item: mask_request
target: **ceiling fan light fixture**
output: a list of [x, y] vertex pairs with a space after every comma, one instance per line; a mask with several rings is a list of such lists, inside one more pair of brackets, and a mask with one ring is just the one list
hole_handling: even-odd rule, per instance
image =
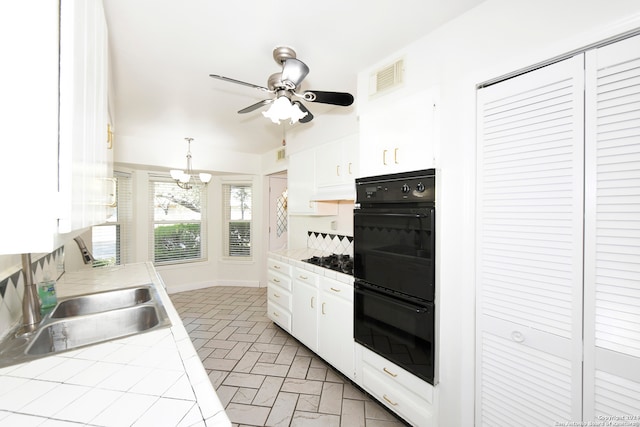
[[285, 96], [280, 96], [273, 102], [267, 111], [263, 111], [262, 114], [276, 124], [280, 124], [280, 120], [290, 119], [291, 125], [307, 115], [307, 113], [302, 111], [298, 105], [292, 104], [289, 98]]

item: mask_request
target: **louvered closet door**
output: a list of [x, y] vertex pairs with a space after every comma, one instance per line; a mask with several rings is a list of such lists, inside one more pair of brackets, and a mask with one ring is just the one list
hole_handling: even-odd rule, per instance
[[628, 39], [587, 53], [585, 175], [586, 179], [585, 214], [585, 420], [598, 420], [597, 416], [632, 416], [631, 421], [640, 422], [640, 329], [640, 36]]
[[580, 420], [582, 411], [581, 404], [583, 189], [583, 115], [584, 59], [580, 56], [513, 78], [478, 91], [477, 259], [476, 424], [490, 426], [552, 426], [555, 422]]

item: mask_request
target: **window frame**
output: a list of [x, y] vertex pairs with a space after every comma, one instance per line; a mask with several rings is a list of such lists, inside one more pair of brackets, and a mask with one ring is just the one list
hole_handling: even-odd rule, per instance
[[[247, 261], [253, 261], [254, 252], [253, 248], [254, 244], [254, 225], [253, 221], [254, 213], [254, 206], [253, 201], [254, 195], [254, 183], [250, 180], [235, 180], [222, 182], [222, 234], [222, 256], [223, 260], [240, 262]], [[235, 187], [244, 187], [250, 189], [250, 205], [249, 209], [250, 215], [250, 219], [231, 219], [231, 208], [230, 204], [231, 198], [231, 190]], [[231, 223], [238, 223], [244, 223], [248, 224], [249, 241], [248, 242], [248, 255], [232, 255], [230, 234], [231, 230]]]
[[[208, 239], [207, 228], [207, 189], [206, 185], [193, 185], [192, 189], [186, 190], [180, 189], [172, 178], [167, 175], [149, 175], [148, 186], [148, 208], [149, 212], [148, 219], [149, 235], [148, 242], [149, 258], [155, 266], [167, 266], [203, 262], [208, 261], [208, 256], [207, 243]], [[158, 225], [181, 225], [199, 225], [199, 255], [194, 257], [176, 258], [161, 260], [156, 260], [156, 236], [155, 232]], [[155, 216], [156, 206], [156, 184], [162, 185], [179, 192], [192, 191], [198, 191], [200, 206], [199, 219], [186, 219], [156, 220]]]

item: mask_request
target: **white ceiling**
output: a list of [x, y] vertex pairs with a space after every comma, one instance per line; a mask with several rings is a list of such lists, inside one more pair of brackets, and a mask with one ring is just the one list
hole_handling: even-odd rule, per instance
[[[298, 58], [309, 66], [310, 72], [302, 84], [302, 89], [350, 92], [356, 97], [357, 73], [377, 62], [483, 1], [479, 0], [324, 0], [320, 1], [282, 0], [238, 0], [225, 2], [213, 0], [105, 0], [104, 4], [109, 30], [112, 76], [112, 110], [115, 114], [116, 136], [173, 141], [184, 144], [183, 138], [189, 136], [196, 139], [195, 143], [206, 143], [221, 149], [260, 154], [277, 147], [282, 141], [283, 125], [275, 125], [261, 115], [259, 110], [241, 116], [236, 112], [269, 96], [255, 89], [210, 78], [208, 74], [217, 74], [266, 87], [268, 75], [282, 70], [272, 58], [273, 47], [281, 45], [291, 46], [296, 50]], [[353, 113], [353, 107], [334, 107], [306, 102], [307, 108], [316, 116], [312, 122], [296, 126], [322, 126], [323, 115]]]

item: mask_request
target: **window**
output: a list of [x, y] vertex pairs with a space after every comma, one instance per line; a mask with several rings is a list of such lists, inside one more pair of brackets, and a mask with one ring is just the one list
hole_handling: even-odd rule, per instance
[[251, 257], [251, 234], [252, 202], [252, 188], [251, 184], [223, 184], [224, 204], [224, 247], [223, 251], [225, 257]]
[[206, 258], [206, 229], [205, 215], [206, 201], [206, 187], [195, 186], [191, 189], [182, 189], [176, 185], [174, 181], [164, 177], [152, 177], [149, 182], [149, 201], [152, 229], [150, 233], [150, 253], [155, 264], [168, 264], [202, 260]]
[[130, 174], [116, 171], [114, 173], [114, 191], [115, 189], [113, 204], [107, 207], [108, 211], [105, 224], [92, 227], [92, 255], [95, 257], [94, 266], [114, 265], [118, 265], [130, 262], [130, 241], [129, 237], [132, 220], [132, 195], [131, 178]]

